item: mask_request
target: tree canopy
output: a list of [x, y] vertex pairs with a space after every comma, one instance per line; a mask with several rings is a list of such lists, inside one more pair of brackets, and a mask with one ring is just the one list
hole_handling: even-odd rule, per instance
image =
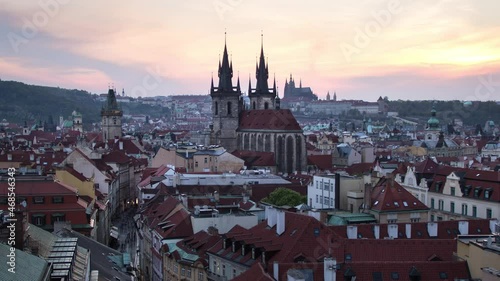
[[284, 187], [280, 187], [275, 190], [269, 194], [269, 196], [262, 199], [262, 202], [268, 203], [277, 206], [285, 206], [283, 205], [292, 206], [296, 206], [303, 203], [307, 202], [306, 196], [302, 196], [301, 194], [297, 192]]

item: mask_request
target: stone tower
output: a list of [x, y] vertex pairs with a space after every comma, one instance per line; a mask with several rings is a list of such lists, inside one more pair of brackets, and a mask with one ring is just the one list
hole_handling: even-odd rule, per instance
[[113, 89], [109, 89], [106, 103], [103, 107], [101, 111], [102, 122], [101, 127], [102, 127], [103, 141], [122, 137], [122, 120], [123, 112], [119, 106], [116, 99], [116, 91]]
[[272, 88], [269, 88], [268, 83], [268, 79], [269, 75], [268, 66], [265, 60], [263, 48], [263, 42], [261, 39], [261, 50], [259, 62], [256, 66], [256, 88], [254, 89], [251, 88], [251, 83], [249, 80], [249, 86], [248, 95], [250, 99], [250, 109], [254, 110], [269, 109], [275, 109], [276, 89], [276, 81], [274, 78], [274, 83]]
[[236, 131], [239, 125], [239, 115], [243, 108], [243, 101], [241, 95], [241, 91], [239, 77], [237, 82], [237, 86], [233, 87], [232, 83], [233, 71], [232, 64], [229, 60], [226, 41], [225, 41], [222, 63], [219, 59], [218, 74], [219, 81], [217, 87], [214, 86], [214, 82], [212, 77], [210, 94], [212, 98], [212, 111], [213, 127], [211, 133], [211, 144], [219, 144], [224, 147], [227, 151], [231, 152], [237, 149], [236, 136]]
[[78, 131], [82, 133], [83, 133], [83, 127], [82, 114], [78, 112], [76, 110], [72, 112], [72, 116], [73, 126], [72, 130]]

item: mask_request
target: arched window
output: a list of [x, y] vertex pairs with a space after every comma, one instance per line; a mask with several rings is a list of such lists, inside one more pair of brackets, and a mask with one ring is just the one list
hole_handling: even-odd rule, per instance
[[231, 102], [227, 102], [227, 114], [228, 116], [232, 114], [232, 104]]
[[264, 105], [264, 109], [268, 109], [269, 107], [269, 106], [268, 102], [265, 102]]
[[218, 102], [215, 102], [215, 115], [218, 115]]

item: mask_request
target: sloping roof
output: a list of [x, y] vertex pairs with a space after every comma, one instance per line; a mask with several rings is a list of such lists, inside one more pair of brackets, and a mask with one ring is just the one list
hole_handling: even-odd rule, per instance
[[439, 165], [432, 160], [431, 158], [428, 158], [422, 162], [416, 163], [415, 166], [415, 172], [417, 173], [426, 174], [431, 173], [435, 173]]
[[281, 109], [277, 110], [271, 109], [265, 110], [247, 110], [241, 112], [240, 119], [239, 130], [274, 130], [297, 131], [303, 131], [292, 113], [289, 109]]
[[333, 161], [331, 153], [326, 155], [308, 155], [307, 158], [307, 164], [309, 165], [313, 165], [317, 167], [321, 170], [324, 171], [328, 170], [332, 171], [332, 165]]
[[15, 273], [7, 272], [9, 259], [7, 255], [9, 252], [10, 246], [0, 243], [0, 262], [4, 267], [1, 272], [2, 272], [0, 279], [5, 280], [15, 281], [36, 280], [43, 280], [48, 270], [48, 263], [43, 259], [38, 257], [16, 249], [15, 252]]
[[236, 150], [231, 153], [231, 154], [243, 160], [246, 167], [251, 167], [274, 166], [276, 166], [275, 158], [273, 152], [262, 152], [250, 151]]
[[274, 280], [269, 274], [265, 272], [260, 262], [256, 263], [247, 270], [235, 278], [231, 279], [234, 281], [246, 281], [250, 280], [255, 281], [274, 281]]
[[382, 178], [372, 190], [371, 203], [371, 210], [379, 212], [406, 212], [418, 210], [428, 210], [428, 207], [395, 181], [391, 179]]

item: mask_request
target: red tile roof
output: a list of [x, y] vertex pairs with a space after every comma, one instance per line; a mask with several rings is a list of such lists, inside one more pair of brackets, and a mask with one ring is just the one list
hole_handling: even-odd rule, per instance
[[277, 110], [271, 109], [265, 110], [247, 110], [241, 112], [240, 119], [239, 130], [274, 130], [297, 131], [303, 131], [290, 110], [288, 109], [281, 109]]
[[272, 166], [276, 166], [275, 157], [273, 156], [275, 156], [273, 152], [262, 152], [250, 151], [236, 150], [231, 153], [231, 154], [243, 160], [246, 167], [261, 167], [265, 166], [267, 167]]
[[429, 158], [428, 158], [422, 162], [416, 163], [415, 166], [415, 171], [416, 173], [425, 174], [430, 174], [435, 173], [439, 165]]
[[403, 211], [406, 212], [418, 210], [429, 210], [428, 207], [395, 181], [391, 179], [382, 178], [373, 189], [371, 194], [371, 209], [380, 212], [399, 212]]
[[319, 168], [320, 170], [325, 171], [331, 171], [332, 169], [332, 165], [333, 161], [332, 156], [331, 154], [327, 155], [311, 155], [307, 156], [307, 164], [309, 165], [313, 165]]
[[108, 163], [115, 163], [122, 164], [129, 163], [130, 161], [129, 157], [126, 155], [124, 151], [118, 150], [113, 150], [113, 151], [107, 154], [102, 155], [102, 160]]
[[260, 262], [257, 262], [246, 271], [241, 274], [235, 278], [231, 279], [234, 281], [246, 281], [250, 280], [255, 281], [274, 281], [274, 280], [269, 274], [265, 272]]

